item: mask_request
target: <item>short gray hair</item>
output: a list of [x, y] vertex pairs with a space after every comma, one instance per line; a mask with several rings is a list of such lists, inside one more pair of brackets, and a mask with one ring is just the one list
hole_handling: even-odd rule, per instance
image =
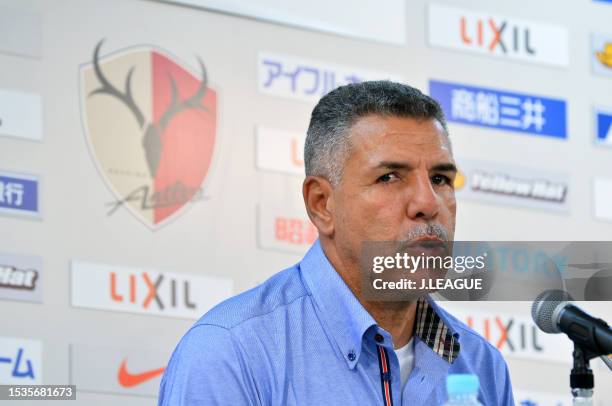
[[393, 116], [420, 119], [436, 119], [448, 134], [443, 111], [437, 102], [417, 89], [404, 84], [387, 81], [369, 81], [339, 87], [322, 97], [313, 110], [305, 142], [304, 157], [306, 175], [321, 176], [329, 180], [334, 187], [340, 182], [344, 165], [349, 149], [349, 131], [351, 127], [359, 118], [369, 115]]

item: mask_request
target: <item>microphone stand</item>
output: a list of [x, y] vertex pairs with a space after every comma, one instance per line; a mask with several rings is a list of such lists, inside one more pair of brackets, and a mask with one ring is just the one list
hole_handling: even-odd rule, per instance
[[573, 406], [593, 406], [593, 401], [592, 399], [594, 386], [594, 378], [593, 373], [589, 365], [589, 360], [594, 357], [589, 351], [584, 349], [579, 345], [574, 342], [573, 361], [573, 367], [570, 374], [570, 384], [573, 397]]

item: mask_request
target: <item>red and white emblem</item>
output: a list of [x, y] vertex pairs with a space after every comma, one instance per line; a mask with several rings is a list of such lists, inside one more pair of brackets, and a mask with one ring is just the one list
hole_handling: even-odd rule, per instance
[[182, 65], [162, 50], [150, 47], [129, 48], [104, 57], [100, 55], [103, 39], [95, 46], [92, 62], [81, 67], [81, 107], [86, 135], [91, 152], [100, 172], [117, 199], [110, 207], [109, 214], [123, 206], [154, 230], [179, 213], [191, 202], [202, 198], [202, 186], [211, 165], [216, 135], [217, 99], [216, 92], [210, 88], [203, 62], [198, 57], [198, 69], [193, 71]]

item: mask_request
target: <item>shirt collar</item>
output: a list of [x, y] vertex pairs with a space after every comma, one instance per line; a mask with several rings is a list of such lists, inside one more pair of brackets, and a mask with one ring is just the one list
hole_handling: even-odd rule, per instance
[[419, 337], [430, 349], [440, 357], [449, 363], [452, 364], [459, 354], [460, 348], [459, 339], [459, 335], [452, 327], [448, 320], [431, 297], [427, 296], [427, 298], [418, 298], [415, 322], [415, 335]]
[[376, 326], [376, 322], [357, 299], [341, 277], [335, 270], [325, 255], [318, 238], [300, 263], [301, 275], [311, 296], [323, 319], [326, 332], [334, 338], [345, 360], [350, 368], [355, 367], [361, 352], [363, 333], [372, 326]]
[[[318, 238], [300, 263], [301, 276], [323, 319], [327, 333], [333, 336], [349, 368], [354, 368], [360, 356], [364, 332], [371, 327], [378, 324], [357, 299], [341, 277], [333, 267], [325, 255]], [[415, 326], [415, 334], [431, 350], [449, 364], [454, 362], [459, 353], [460, 347], [458, 334], [451, 328], [449, 321], [430, 297], [418, 299]]]

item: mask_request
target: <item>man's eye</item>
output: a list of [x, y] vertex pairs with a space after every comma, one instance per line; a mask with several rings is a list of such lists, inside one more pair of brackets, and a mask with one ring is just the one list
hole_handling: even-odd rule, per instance
[[450, 178], [444, 175], [436, 174], [438, 175], [434, 175], [431, 179], [433, 184], [436, 185], [440, 185], [451, 184], [451, 182]]
[[397, 175], [394, 173], [388, 173], [379, 177], [377, 181], [380, 183], [388, 183], [395, 180], [396, 179], [398, 179]]

